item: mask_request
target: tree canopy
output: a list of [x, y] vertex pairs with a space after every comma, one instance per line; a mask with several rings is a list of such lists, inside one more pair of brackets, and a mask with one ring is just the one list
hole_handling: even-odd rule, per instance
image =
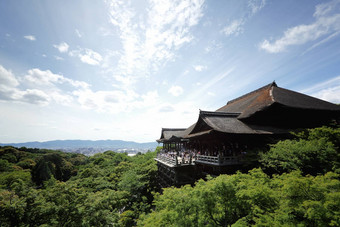
[[130, 157], [126, 154], [109, 151], [89, 157], [83, 155], [50, 150], [7, 147], [0, 147], [0, 226], [340, 226], [340, 178], [339, 160], [340, 128], [321, 127], [298, 132], [293, 139], [280, 141], [270, 146], [268, 151], [254, 151], [251, 158], [254, 162], [250, 166], [257, 167], [247, 172], [238, 172], [234, 174], [211, 177], [197, 181], [194, 185], [186, 185], [179, 188], [174, 187], [159, 189], [157, 179], [157, 166], [154, 158], [158, 150]]

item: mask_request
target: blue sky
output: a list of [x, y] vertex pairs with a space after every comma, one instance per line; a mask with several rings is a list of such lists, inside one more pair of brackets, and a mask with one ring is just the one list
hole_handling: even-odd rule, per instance
[[159, 138], [162, 127], [176, 127], [185, 128], [197, 121], [199, 110], [215, 110], [230, 100], [274, 81], [281, 87], [305, 93], [335, 103], [340, 103], [340, 0], [290, 0], [280, 1], [258, 0], [233, 0], [217, 1], [192, 0], [82, 1], [18, 1], [2, 0], [0, 7], [0, 142], [44, 141], [58, 139], [118, 139], [142, 142], [153, 141]]

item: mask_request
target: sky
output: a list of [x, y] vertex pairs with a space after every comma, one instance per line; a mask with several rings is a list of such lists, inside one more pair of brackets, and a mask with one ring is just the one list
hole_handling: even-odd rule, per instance
[[287, 0], [283, 1], [265, 0], [125, 0], [102, 1], [82, 0], [75, 1], [65, 0], [51, 1], [1, 0], [0, 5], [0, 143], [77, 139], [103, 140], [114, 139], [142, 142], [154, 141], [160, 137], [161, 128], [187, 128], [198, 119], [199, 110], [213, 111], [224, 105], [230, 100], [275, 81], [281, 87], [300, 92], [334, 103], [340, 103], [340, 0]]

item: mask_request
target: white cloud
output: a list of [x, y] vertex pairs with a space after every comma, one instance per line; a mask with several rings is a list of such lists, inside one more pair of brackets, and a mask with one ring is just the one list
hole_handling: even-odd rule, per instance
[[120, 53], [119, 52], [115, 50], [111, 50], [107, 49], [105, 52], [105, 55], [104, 53], [103, 58], [101, 66], [103, 68], [107, 71], [108, 71], [112, 72], [112, 68], [110, 67], [112, 67], [111, 62], [113, 61], [117, 61], [117, 59], [120, 55]]
[[266, 4], [266, 0], [249, 0], [248, 3], [248, 7], [250, 7], [252, 12], [252, 14], [254, 14], [261, 10]]
[[61, 61], [65, 59], [59, 56], [54, 56], [56, 60]]
[[35, 87], [38, 86], [44, 87], [48, 87], [49, 90], [51, 86], [55, 86], [59, 84], [67, 84], [72, 86], [76, 88], [81, 88], [85, 89], [89, 87], [90, 86], [86, 82], [74, 80], [67, 78], [62, 75], [53, 73], [49, 70], [45, 70], [45, 71], [36, 68], [28, 70], [27, 74], [23, 78], [24, 82], [27, 83], [27, 82]]
[[80, 60], [85, 63], [92, 65], [99, 65], [102, 60], [102, 56], [98, 53], [90, 49], [85, 49], [85, 53], [83, 54], [79, 54]]
[[[248, 20], [262, 9], [266, 4], [266, 0], [249, 0], [246, 5], [244, 11], [244, 15], [239, 17], [238, 18], [231, 21], [230, 23], [223, 27], [221, 31], [224, 35], [228, 37], [233, 35], [236, 36], [244, 32], [244, 26]], [[209, 48], [207, 52], [209, 52]]]
[[199, 109], [194, 103], [190, 102], [184, 102], [182, 101], [177, 103], [172, 104], [168, 103], [161, 103], [161, 104], [148, 109], [146, 113], [148, 121], [145, 122], [146, 124], [154, 126], [154, 131], [160, 132], [160, 127], [172, 127], [185, 128], [196, 122], [199, 110]]
[[49, 70], [44, 71], [36, 68], [28, 70], [26, 75], [21, 78], [22, 86], [24, 86], [28, 89], [25, 91], [20, 91], [21, 97], [16, 99], [17, 101], [28, 102], [35, 104], [39, 104], [46, 105], [53, 101], [59, 104], [66, 105], [72, 103], [73, 99], [72, 95], [72, 91], [76, 89], [86, 89], [90, 86], [87, 83], [80, 81], [73, 80], [65, 77], [62, 75], [53, 73]]
[[16, 94], [16, 88], [19, 84], [19, 83], [17, 79], [13, 73], [9, 70], [5, 69], [1, 64], [0, 67], [0, 100], [12, 100], [15, 98]]
[[336, 104], [340, 104], [340, 85], [338, 85], [320, 91], [316, 93], [312, 94], [312, 96], [328, 101]]
[[138, 103], [139, 107], [141, 106], [145, 107], [150, 106], [154, 106], [158, 105], [159, 101], [159, 96], [157, 91], [150, 91], [145, 94], [141, 96], [142, 101]]
[[[0, 85], [0, 100], [9, 101], [16, 101], [30, 103], [34, 104], [45, 105], [48, 103], [49, 99], [45, 92], [36, 89], [32, 89], [20, 90], [18, 87], [20, 84], [18, 80], [11, 72], [7, 70], [2, 66], [0, 64], [0, 81], [2, 82]], [[3, 80], [3, 76], [5, 76], [8, 78], [5, 80]]]
[[28, 89], [24, 91], [19, 92], [21, 93], [20, 101], [29, 103], [34, 104], [47, 105], [49, 102], [49, 96], [44, 92], [40, 90], [34, 89]]
[[207, 69], [207, 66], [201, 65], [196, 65], [194, 66], [193, 66], [195, 70], [195, 71], [202, 72], [202, 71]]
[[336, 33], [340, 31], [340, 15], [338, 12], [340, 0], [336, 0], [328, 3], [317, 5], [314, 15], [316, 19], [314, 23], [307, 25], [300, 25], [287, 29], [282, 37], [272, 42], [265, 40], [260, 44], [260, 48], [265, 50], [270, 53], [278, 53], [284, 51], [288, 46], [305, 44], [305, 43], [316, 40], [322, 37], [331, 33]]
[[44, 71], [36, 68], [28, 70], [26, 75], [19, 77], [15, 76], [11, 71], [6, 69], [0, 65], [0, 100], [12, 102], [19, 102], [42, 105], [48, 105], [51, 101], [64, 105], [70, 104], [74, 100], [72, 93], [75, 90], [88, 89], [89, 85], [85, 82], [73, 80], [65, 77], [63, 75], [55, 74], [48, 70]]
[[106, 27], [101, 27], [98, 29], [100, 34], [102, 35], [100, 36], [114, 36], [114, 32], [110, 29]]
[[176, 97], [181, 95], [183, 92], [183, 88], [179, 86], [173, 86], [167, 91], [174, 96], [176, 96]]
[[73, 50], [69, 52], [69, 55], [74, 57], [75, 56], [79, 57], [80, 60], [84, 63], [91, 65], [99, 65], [103, 59], [103, 57], [98, 53], [90, 49], [86, 48], [80, 48], [77, 50]]
[[340, 104], [340, 76], [338, 76], [323, 82], [315, 85], [309, 88], [299, 91], [302, 93], [306, 93], [312, 96], [331, 102], [335, 103]]
[[220, 42], [216, 42], [218, 41], [215, 40], [211, 41], [209, 45], [205, 48], [205, 52], [208, 53], [212, 51], [213, 50], [221, 49], [223, 46], [224, 45]]
[[29, 82], [31, 84], [45, 86], [50, 86], [56, 83], [60, 83], [63, 79], [63, 76], [56, 74], [53, 73], [49, 70], [43, 71], [39, 69], [36, 68], [28, 70], [27, 76], [26, 74], [24, 77], [25, 82]]
[[14, 75], [11, 71], [6, 69], [1, 65], [0, 66], [0, 86], [4, 86], [15, 87], [19, 85], [19, 83], [15, 76]]
[[54, 45], [52, 46], [59, 50], [59, 52], [64, 53], [66, 53], [68, 51], [69, 47], [69, 45], [65, 42], [63, 42], [58, 45]]
[[174, 59], [178, 50], [186, 43], [192, 42], [193, 37], [190, 31], [193, 26], [195, 26], [203, 15], [203, 0], [168, 0], [158, 1], [150, 0], [146, 16], [142, 15], [136, 13], [130, 1], [106, 1], [110, 7], [111, 23], [119, 29], [119, 34], [122, 44], [122, 53], [118, 62], [118, 66], [116, 70], [115, 77], [123, 76], [128, 77], [130, 82], [149, 75], [159, 69], [166, 62]]
[[[132, 116], [119, 122], [115, 123], [114, 127], [119, 131], [119, 136], [124, 136], [139, 142], [143, 138], [149, 141], [160, 137], [161, 127], [173, 127], [184, 128], [188, 127], [197, 120], [198, 112], [198, 108], [189, 102], [181, 102], [176, 104], [160, 103], [148, 108], [145, 111]], [[112, 131], [112, 127], [108, 130]], [[137, 124], [140, 127], [136, 127]], [[164, 108], [162, 112], [162, 107]]]
[[235, 20], [230, 23], [229, 25], [225, 26], [222, 30], [223, 33], [227, 36], [235, 35], [236, 36], [243, 32], [243, 27], [242, 27], [244, 24], [244, 20], [242, 19], [238, 19], [240, 20]]
[[332, 1], [320, 4], [315, 7], [315, 13], [312, 15], [315, 17], [321, 17], [326, 15], [334, 10], [336, 10], [337, 5], [339, 2], [339, 0], [334, 0]]
[[164, 105], [159, 108], [159, 112], [174, 112], [175, 110], [173, 106], [168, 104], [169, 105]]
[[31, 35], [28, 35], [24, 36], [24, 38], [31, 41], [35, 41], [36, 40], [35, 36]]
[[88, 109], [94, 110], [100, 112], [118, 113], [125, 112], [129, 112], [136, 109], [148, 107], [153, 106], [157, 106], [159, 102], [158, 99], [158, 93], [155, 91], [150, 91], [143, 95], [140, 95], [131, 90], [124, 90], [102, 91], [93, 91], [90, 89], [80, 89], [73, 92], [76, 97], [83, 108]]

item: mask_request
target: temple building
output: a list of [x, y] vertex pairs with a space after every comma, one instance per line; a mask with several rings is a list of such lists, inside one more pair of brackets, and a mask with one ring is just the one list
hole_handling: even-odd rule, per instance
[[248, 151], [264, 147], [269, 143], [291, 136], [290, 132], [297, 129], [312, 128], [329, 124], [335, 121], [339, 124], [340, 118], [340, 106], [306, 95], [279, 87], [274, 82], [233, 100], [215, 111], [200, 111], [197, 122], [188, 128], [162, 128], [161, 137], [156, 141], [163, 144], [163, 148], [156, 158], [161, 187], [178, 186], [193, 182], [207, 174], [214, 175], [225, 173], [232, 173], [241, 168], [245, 162], [244, 158]]

